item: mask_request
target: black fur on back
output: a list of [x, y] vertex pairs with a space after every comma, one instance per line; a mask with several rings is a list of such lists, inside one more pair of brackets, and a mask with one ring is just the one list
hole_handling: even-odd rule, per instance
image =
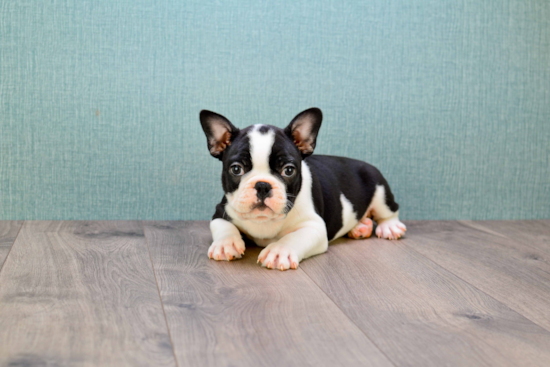
[[393, 212], [397, 211], [399, 207], [395, 201], [387, 182], [377, 168], [365, 162], [349, 158], [323, 155], [312, 155], [304, 160], [310, 168], [312, 175], [312, 195], [316, 211], [325, 221], [329, 240], [331, 240], [342, 227], [342, 206], [340, 200], [341, 192], [350, 201], [356, 214], [358, 220], [362, 219], [374, 195], [377, 185], [385, 186], [386, 203]]

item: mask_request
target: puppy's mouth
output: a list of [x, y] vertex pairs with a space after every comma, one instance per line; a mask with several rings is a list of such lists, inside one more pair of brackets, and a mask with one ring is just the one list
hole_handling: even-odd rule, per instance
[[254, 205], [253, 206], [251, 209], [251, 211], [256, 210], [260, 211], [269, 210], [272, 212], [274, 211], [263, 202], [262, 202]]
[[268, 206], [262, 202], [260, 202], [255, 204], [251, 207], [250, 211], [245, 213], [237, 212], [237, 213], [242, 219], [255, 221], [262, 222], [271, 220], [275, 220], [284, 218], [286, 214], [279, 214], [274, 212], [273, 209]]

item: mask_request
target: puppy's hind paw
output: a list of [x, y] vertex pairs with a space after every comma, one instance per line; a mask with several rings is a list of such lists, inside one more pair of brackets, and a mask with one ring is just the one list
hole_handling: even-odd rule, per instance
[[355, 239], [359, 239], [368, 238], [371, 236], [373, 228], [373, 223], [371, 219], [369, 218], [364, 218], [350, 231], [348, 233], [348, 237]]
[[387, 220], [381, 221], [377, 223], [376, 234], [379, 238], [390, 239], [388, 240], [399, 239], [404, 234], [406, 230], [406, 226], [397, 218], [392, 218]]

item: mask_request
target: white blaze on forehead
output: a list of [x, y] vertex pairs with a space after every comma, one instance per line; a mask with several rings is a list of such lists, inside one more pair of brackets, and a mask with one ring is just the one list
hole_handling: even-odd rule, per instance
[[255, 125], [251, 132], [249, 132], [250, 152], [254, 172], [255, 171], [270, 173], [269, 160], [275, 138], [275, 134], [273, 130], [270, 130], [265, 133], [261, 133], [259, 130], [262, 125]]

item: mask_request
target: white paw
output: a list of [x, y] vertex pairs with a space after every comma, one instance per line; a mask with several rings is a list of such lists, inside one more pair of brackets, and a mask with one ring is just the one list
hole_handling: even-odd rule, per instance
[[398, 239], [404, 234], [406, 230], [406, 226], [401, 222], [400, 222], [398, 218], [393, 218], [377, 223], [376, 234], [379, 238], [383, 238], [392, 240], [393, 239]]
[[241, 258], [245, 251], [245, 244], [241, 236], [231, 236], [214, 241], [208, 250], [208, 258], [216, 260], [224, 260], [228, 261]]
[[270, 269], [277, 269], [282, 271], [290, 269], [297, 269], [299, 263], [299, 259], [297, 253], [291, 246], [276, 242], [269, 245], [260, 252], [258, 259], [258, 261], [261, 265]]

